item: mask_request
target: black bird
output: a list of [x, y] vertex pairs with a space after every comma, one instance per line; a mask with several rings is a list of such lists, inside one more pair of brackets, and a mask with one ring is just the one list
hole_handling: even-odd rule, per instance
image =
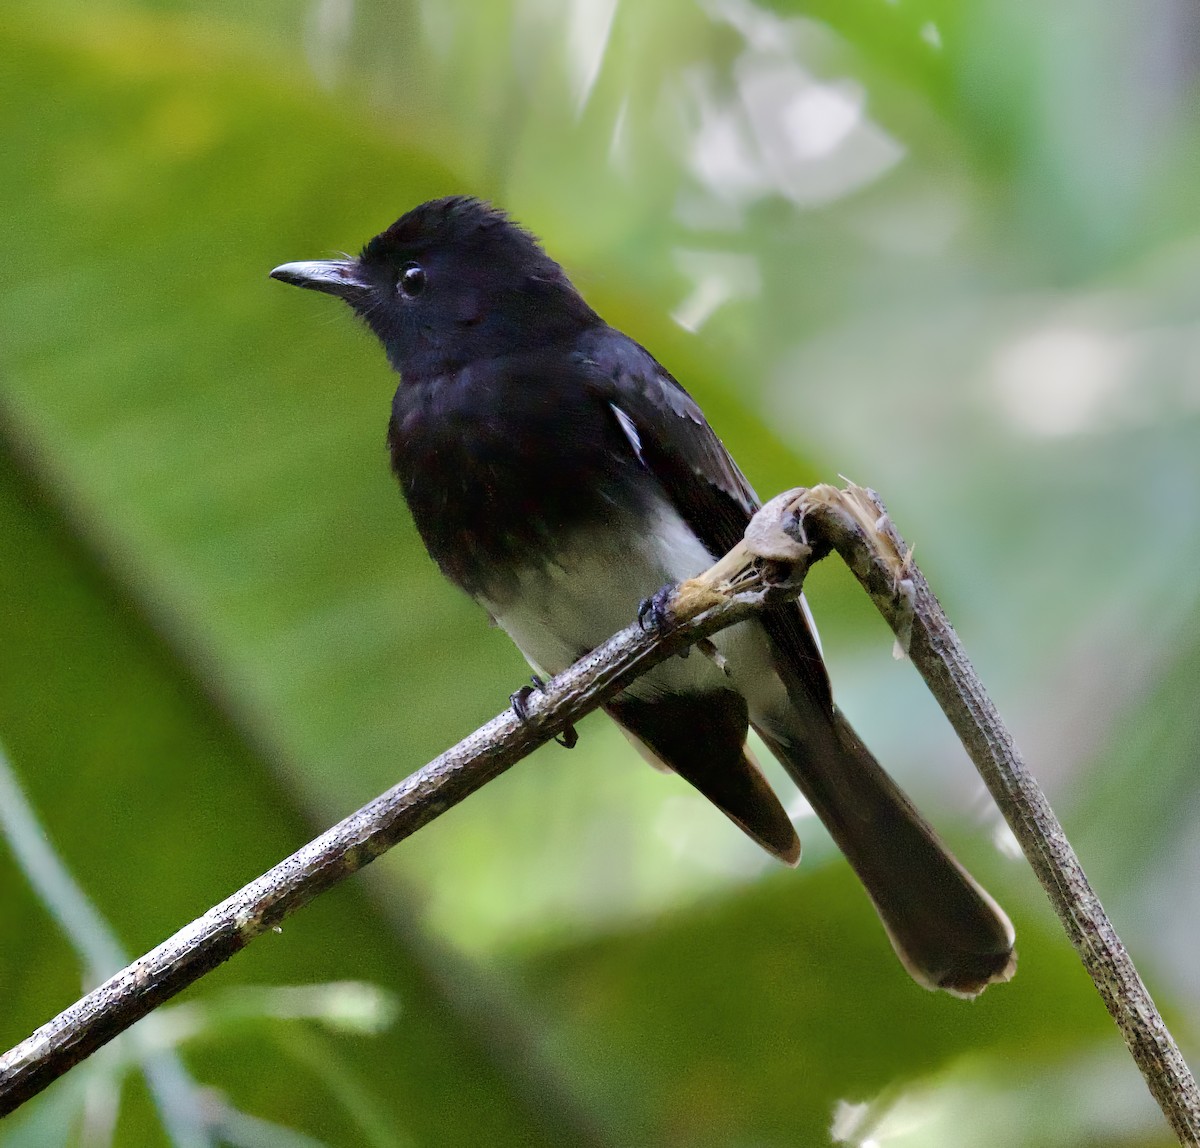
[[[392, 464], [426, 548], [443, 573], [487, 610], [539, 674], [556, 674], [630, 622], [642, 601], [664, 585], [696, 575], [738, 542], [759, 503], [752, 489], [692, 398], [644, 348], [600, 319], [534, 237], [490, 204], [453, 196], [419, 205], [368, 243], [357, 258], [284, 264], [272, 277], [343, 298], [375, 333], [399, 377], [388, 434]], [[753, 725], [813, 806], [865, 886], [906, 969], [922, 985], [970, 997], [1015, 971], [1014, 930], [1002, 910], [952, 856], [836, 709], [811, 620], [803, 602], [784, 605], [715, 636], [726, 670], [707, 657], [674, 658], [637, 680], [605, 709], [648, 760], [681, 775], [770, 853], [794, 866], [801, 847], [790, 820], [744, 744]]]

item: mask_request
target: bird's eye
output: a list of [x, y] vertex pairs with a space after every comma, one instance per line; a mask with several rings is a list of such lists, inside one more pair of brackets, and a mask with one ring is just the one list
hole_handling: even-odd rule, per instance
[[420, 266], [414, 263], [409, 263], [401, 269], [398, 280], [398, 286], [401, 293], [405, 296], [410, 298], [419, 295], [425, 287], [426, 281], [426, 273]]

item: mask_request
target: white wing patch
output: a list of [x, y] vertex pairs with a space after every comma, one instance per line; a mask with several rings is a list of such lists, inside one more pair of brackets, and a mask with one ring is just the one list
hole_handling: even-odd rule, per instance
[[635, 425], [629, 415], [615, 404], [609, 404], [622, 429], [633, 448], [639, 461], [645, 466], [645, 462], [642, 452], [641, 440]]

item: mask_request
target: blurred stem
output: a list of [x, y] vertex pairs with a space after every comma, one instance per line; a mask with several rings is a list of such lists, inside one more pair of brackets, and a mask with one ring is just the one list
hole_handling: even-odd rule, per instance
[[[84, 964], [84, 983], [96, 983], [129, 962], [113, 930], [79, 886], [50, 843], [11, 766], [4, 748], [0, 743], [0, 831], [7, 840], [14, 858], [42, 903], [53, 916]], [[173, 1144], [185, 1148], [203, 1148], [213, 1143], [198, 1109], [195, 1085], [176, 1053], [162, 1049], [151, 1051], [135, 1039], [143, 1072], [165, 1128]], [[107, 1076], [102, 1089], [107, 1099], [114, 1089]], [[119, 1064], [111, 1075], [120, 1073]]]
[[50, 843], [12, 768], [4, 748], [0, 745], [0, 830], [8, 842], [14, 858], [42, 903], [55, 919], [84, 964], [83, 981], [94, 984], [128, 961], [112, 929], [70, 874]]
[[413, 1142], [399, 1130], [386, 1112], [382, 1110], [375, 1099], [343, 1062], [333, 1055], [325, 1037], [302, 1026], [292, 1026], [280, 1038], [281, 1045], [289, 1056], [320, 1079], [328, 1092], [337, 1101], [353, 1126], [357, 1142], [372, 1148], [407, 1148]]

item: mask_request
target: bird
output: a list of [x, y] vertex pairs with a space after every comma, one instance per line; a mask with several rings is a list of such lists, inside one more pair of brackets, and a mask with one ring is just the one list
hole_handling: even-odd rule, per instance
[[[425, 548], [444, 576], [474, 599], [510, 637], [540, 679], [562, 671], [625, 626], [657, 591], [704, 571], [739, 541], [760, 500], [692, 397], [645, 348], [601, 319], [534, 235], [488, 201], [458, 194], [421, 203], [366, 243], [357, 257], [286, 263], [269, 272], [274, 279], [341, 298], [375, 335], [399, 378], [386, 437], [391, 463]], [[603, 708], [649, 762], [681, 776], [772, 856], [794, 867], [802, 850], [794, 825], [746, 743], [752, 727], [809, 802], [865, 888], [901, 963], [918, 985], [969, 998], [1015, 973], [1014, 929], [1003, 910], [954, 857], [837, 709], [810, 612], [802, 599], [775, 606], [712, 637], [720, 657], [673, 657], [637, 679]]]

